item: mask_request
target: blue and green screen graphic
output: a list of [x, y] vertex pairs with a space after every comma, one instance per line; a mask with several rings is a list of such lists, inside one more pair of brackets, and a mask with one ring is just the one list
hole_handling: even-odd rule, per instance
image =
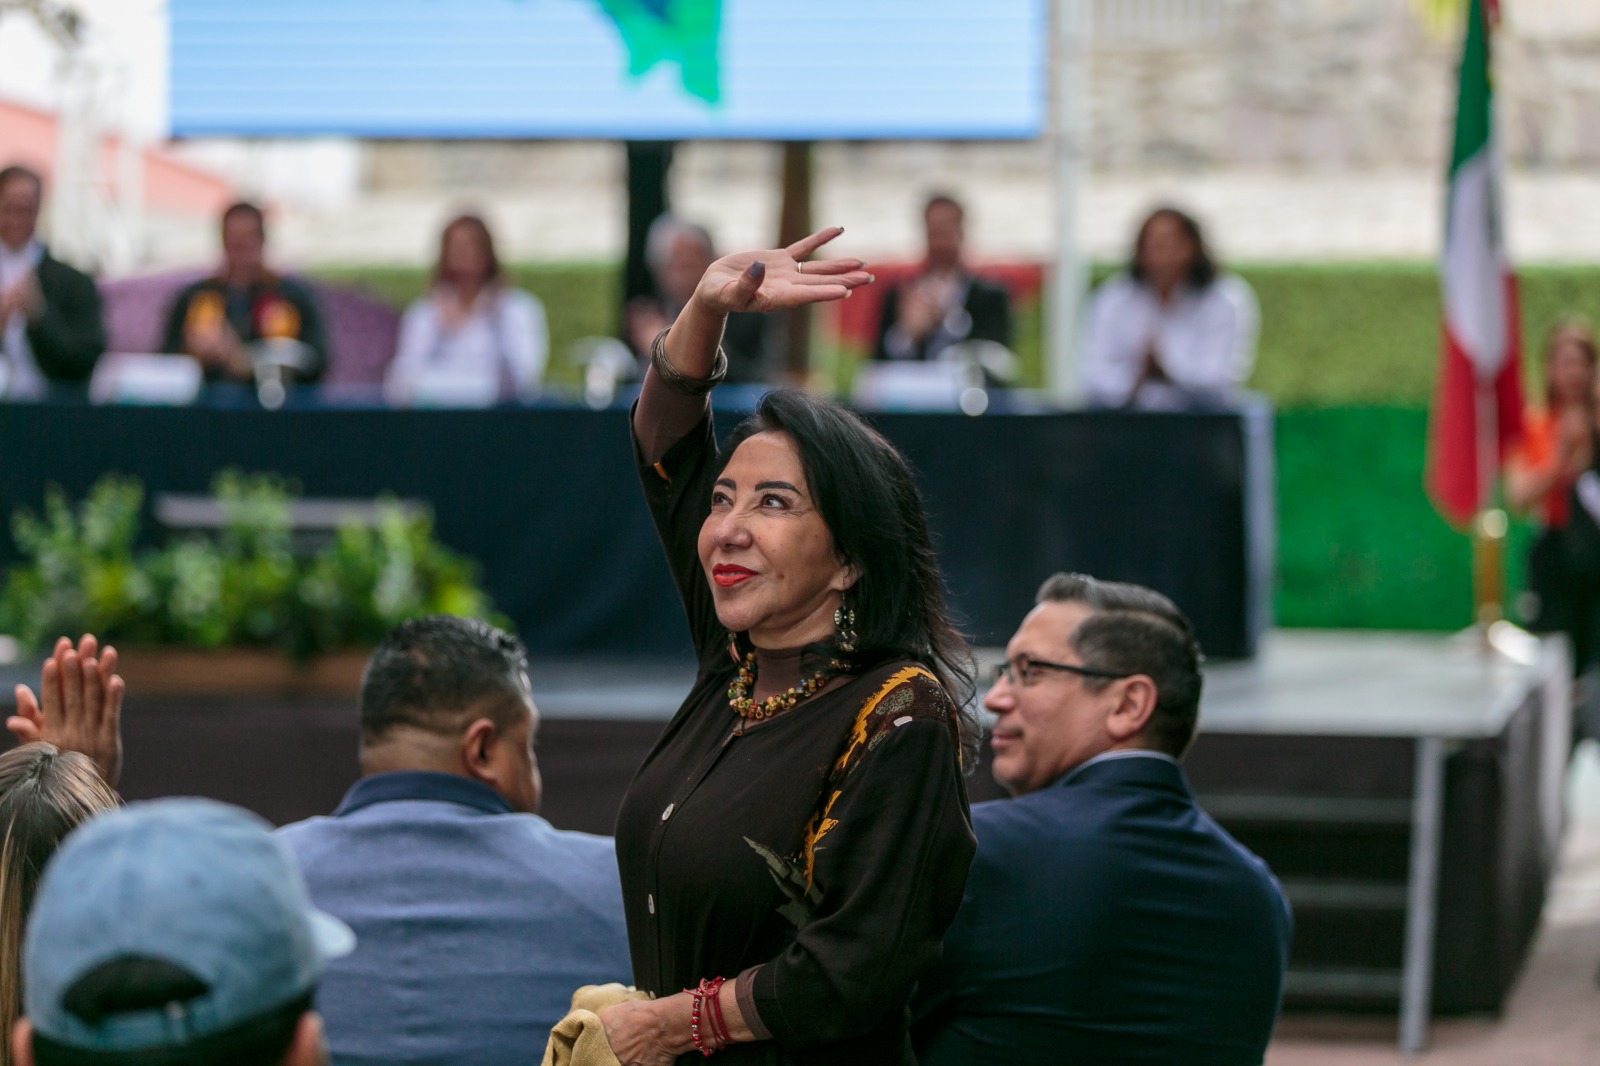
[[174, 136], [342, 134], [369, 137], [523, 137], [840, 139], [873, 138], [1026, 138], [1040, 133], [1046, 106], [1047, 0], [171, 0], [171, 128]]

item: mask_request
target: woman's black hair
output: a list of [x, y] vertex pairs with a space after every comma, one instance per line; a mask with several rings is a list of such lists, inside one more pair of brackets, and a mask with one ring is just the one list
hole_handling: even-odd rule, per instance
[[795, 443], [811, 496], [830, 532], [836, 554], [860, 574], [844, 600], [855, 613], [856, 651], [845, 654], [833, 638], [815, 649], [858, 670], [895, 659], [912, 659], [930, 667], [959, 710], [964, 766], [974, 766], [978, 733], [972, 707], [975, 671], [969, 646], [953, 622], [921, 499], [910, 466], [896, 448], [857, 415], [836, 404], [793, 388], [767, 392], [753, 414], [732, 431], [722, 454], [724, 465], [743, 440], [762, 432], [783, 432]]
[[1195, 247], [1195, 256], [1185, 279], [1191, 288], [1198, 290], [1206, 288], [1216, 279], [1219, 269], [1207, 245], [1199, 222], [1185, 211], [1169, 205], [1156, 208], [1142, 223], [1136, 235], [1127, 271], [1134, 280], [1143, 283], [1146, 279], [1139, 261], [1141, 251], [1147, 231], [1157, 219], [1165, 217], [1176, 223]]

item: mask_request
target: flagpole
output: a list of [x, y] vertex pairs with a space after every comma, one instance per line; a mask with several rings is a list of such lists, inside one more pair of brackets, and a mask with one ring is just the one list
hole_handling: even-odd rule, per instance
[[1479, 503], [1472, 525], [1474, 608], [1474, 623], [1486, 642], [1489, 626], [1504, 619], [1504, 546], [1508, 523], [1506, 513], [1497, 506], [1499, 454], [1498, 441], [1498, 406], [1494, 381], [1479, 374], [1475, 376], [1476, 436], [1477, 463], [1479, 478]]
[[[1513, 311], [1500, 324], [1505, 332], [1495, 341], [1504, 346], [1501, 359], [1494, 361], [1494, 374], [1485, 374], [1480, 367], [1474, 377], [1478, 504], [1472, 527], [1474, 591], [1474, 621], [1486, 648], [1490, 626], [1504, 619], [1505, 570], [1504, 549], [1508, 525], [1506, 513], [1498, 507], [1501, 423], [1496, 379], [1508, 361], [1513, 361], [1519, 339], [1514, 336], [1516, 317]], [[1490, 184], [1489, 225], [1497, 232], [1502, 217], [1499, 187], [1501, 161], [1494, 145], [1492, 96], [1486, 100], [1489, 164], [1493, 172]], [[1489, 78], [1492, 32], [1499, 19], [1498, 0], [1482, 0], [1481, 31], [1484, 35], [1485, 78]], [[1506, 261], [1504, 244], [1496, 241], [1502, 285]], [[1511, 300], [1502, 305], [1511, 312]], [[1468, 15], [1471, 19], [1474, 5], [1469, 5]]]
[[1088, 281], [1088, 262], [1083, 248], [1081, 203], [1087, 181], [1088, 101], [1089, 60], [1092, 37], [1093, 6], [1090, 0], [1057, 0], [1053, 5], [1056, 21], [1053, 51], [1054, 92], [1054, 134], [1052, 143], [1056, 199], [1055, 260], [1049, 282], [1051, 299], [1046, 303], [1046, 387], [1058, 402], [1069, 404], [1081, 401], [1083, 392], [1080, 369], [1077, 361], [1082, 307]]

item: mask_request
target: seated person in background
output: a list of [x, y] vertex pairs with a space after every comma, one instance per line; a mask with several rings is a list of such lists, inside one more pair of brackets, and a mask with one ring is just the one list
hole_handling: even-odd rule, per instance
[[1104, 282], [1090, 299], [1081, 352], [1082, 377], [1089, 402], [1098, 406], [1175, 410], [1224, 405], [1248, 378], [1254, 359], [1259, 313], [1253, 290], [1238, 276], [1221, 272], [1208, 251], [1198, 222], [1180, 210], [1166, 206], [1153, 212], [1141, 226], [1127, 271]]
[[544, 307], [531, 293], [507, 285], [490, 232], [482, 218], [464, 214], [450, 221], [443, 230], [431, 290], [407, 309], [401, 321], [397, 352], [386, 373], [385, 394], [391, 403], [404, 404], [466, 395], [483, 404], [531, 397], [538, 392], [546, 364], [549, 342]]
[[35, 234], [44, 183], [37, 173], [21, 165], [0, 168], [0, 396], [36, 398], [44, 394], [48, 381], [86, 382], [106, 344], [99, 293], [90, 277], [53, 258]]
[[292, 859], [262, 820], [248, 812], [208, 800], [167, 798], [99, 816], [70, 835], [45, 869], [27, 926], [23, 955], [25, 1016], [9, 1036], [17, 1065], [176, 1066], [319, 1066], [327, 1061], [320, 1020], [310, 1006], [327, 961], [351, 950], [355, 940], [345, 925], [312, 908]]
[[[652, 223], [647, 238], [646, 257], [660, 296], [656, 298], [637, 297], [628, 304], [625, 316], [627, 340], [643, 368], [649, 366], [651, 344], [659, 333], [671, 324], [691, 298], [706, 269], [718, 258], [710, 233], [704, 228], [663, 214]], [[727, 383], [760, 384], [774, 379], [768, 348], [768, 315], [746, 312], [729, 314], [721, 343], [728, 362]]]
[[[39, 697], [25, 686], [16, 686], [18, 714], [9, 723], [24, 743], [0, 756], [0, 911], [0, 1032], [8, 1036], [22, 1009], [21, 966], [21, 932], [36, 892], [40, 872], [65, 835], [84, 821], [119, 805], [113, 787], [118, 770], [120, 741], [117, 729], [123, 686], [116, 674], [116, 652], [109, 648], [100, 656], [95, 639], [87, 635], [76, 650], [64, 637], [43, 667]], [[74, 747], [97, 752], [107, 761], [104, 771], [89, 756]], [[107, 735], [116, 743], [109, 746], [96, 740]], [[39, 742], [40, 735], [50, 736], [53, 742]], [[73, 698], [66, 698], [69, 678]], [[109, 733], [100, 727], [109, 722]]]
[[201, 363], [208, 381], [253, 382], [255, 371], [249, 346], [262, 340], [287, 339], [304, 343], [306, 363], [295, 373], [297, 382], [314, 382], [320, 378], [326, 365], [326, 343], [322, 318], [316, 301], [307, 285], [268, 270], [264, 262], [265, 226], [263, 213], [256, 205], [241, 202], [232, 205], [222, 215], [221, 234], [224, 261], [220, 272], [181, 290], [168, 314], [161, 346], [162, 351], [191, 355]]
[[1568, 632], [1574, 643], [1575, 665], [1581, 668], [1593, 654], [1587, 630], [1596, 597], [1586, 593], [1568, 567], [1562, 534], [1569, 522], [1569, 498], [1575, 481], [1593, 462], [1593, 415], [1597, 354], [1593, 332], [1581, 321], [1567, 321], [1556, 325], [1547, 336], [1544, 351], [1545, 404], [1526, 413], [1523, 436], [1507, 456], [1505, 493], [1507, 505], [1518, 514], [1536, 510], [1541, 528], [1531, 548], [1528, 561], [1527, 592], [1531, 602], [1523, 613], [1531, 629]]
[[629, 980], [631, 968], [614, 846], [611, 839], [557, 830], [535, 815], [540, 785], [533, 745], [537, 721], [520, 641], [479, 621], [437, 615], [404, 623], [392, 631], [370, 659], [360, 691], [362, 773], [334, 814], [287, 826], [278, 832], [302, 866], [314, 903], [352, 925], [360, 939], [360, 950], [330, 967], [318, 998], [334, 1057], [340, 1064], [500, 1064], [533, 1061], [579, 985]]
[[951, 345], [970, 340], [989, 340], [1009, 348], [1012, 343], [1012, 322], [1009, 296], [1004, 288], [971, 274], [964, 265], [964, 207], [949, 195], [935, 195], [927, 201], [923, 213], [927, 252], [919, 272], [891, 290], [884, 297], [874, 359], [932, 360]]
[[1271, 871], [1198, 808], [1178, 763], [1195, 735], [1201, 687], [1200, 653], [1188, 621], [1167, 598], [1141, 587], [1058, 573], [1041, 586], [1037, 605], [1014, 635], [985, 705], [999, 717], [992, 730], [993, 776], [1016, 798], [973, 805], [972, 816], [978, 847], [960, 912], [945, 939], [943, 956], [921, 984], [913, 1034], [922, 1066], [1082, 1063], [1109, 1066], [1131, 1063], [1237, 1066], [1262, 1063], [1279, 1008], [1291, 931], [1290, 909]]

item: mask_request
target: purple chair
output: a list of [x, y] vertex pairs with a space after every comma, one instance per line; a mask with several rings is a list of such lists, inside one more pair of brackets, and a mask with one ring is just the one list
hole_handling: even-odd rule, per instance
[[[396, 351], [400, 314], [384, 302], [356, 289], [304, 279], [320, 301], [329, 348], [324, 384], [339, 387], [381, 385], [386, 367]], [[191, 270], [100, 282], [109, 352], [159, 352], [166, 315], [181, 288], [206, 275], [205, 271]]]

